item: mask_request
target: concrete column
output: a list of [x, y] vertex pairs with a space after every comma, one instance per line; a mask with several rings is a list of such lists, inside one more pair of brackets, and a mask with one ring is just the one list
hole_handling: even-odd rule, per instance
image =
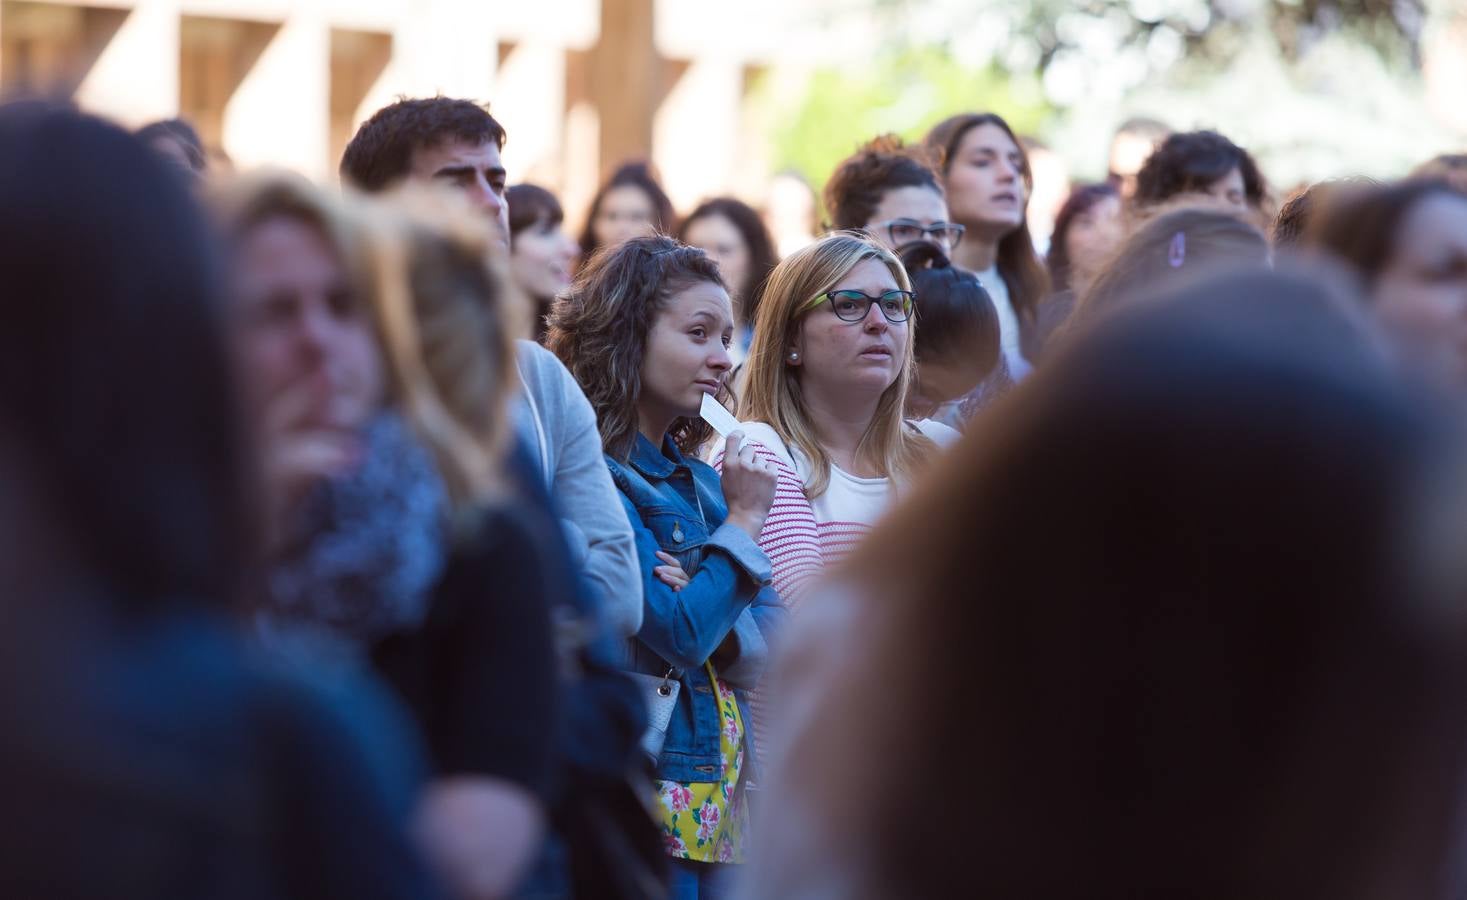
[[138, 0], [77, 89], [75, 99], [82, 108], [101, 113], [134, 128], [153, 120], [175, 116], [178, 112], [179, 94], [179, 0]]
[[223, 138], [225, 149], [241, 168], [270, 164], [288, 167], [314, 178], [323, 178], [329, 174], [329, 73], [330, 47], [328, 23], [316, 9], [303, 9], [286, 20], [249, 71], [224, 109]]

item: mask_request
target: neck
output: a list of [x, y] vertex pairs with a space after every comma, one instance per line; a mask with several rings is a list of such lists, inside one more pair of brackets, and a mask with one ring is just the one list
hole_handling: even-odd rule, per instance
[[857, 448], [873, 421], [881, 399], [881, 393], [869, 394], [853, 394], [849, 389], [839, 392], [823, 392], [816, 385], [804, 384], [803, 397], [820, 443], [835, 464], [844, 470], [863, 477], [869, 474], [860, 470], [872, 461], [857, 459]]
[[665, 414], [639, 407], [638, 414], [638, 432], [660, 450], [663, 442], [676, 417], [670, 417]]
[[966, 270], [975, 272], [987, 270], [995, 265], [1001, 235], [990, 238], [981, 233], [981, 227], [969, 226], [966, 239], [953, 251], [952, 258], [954, 264]]

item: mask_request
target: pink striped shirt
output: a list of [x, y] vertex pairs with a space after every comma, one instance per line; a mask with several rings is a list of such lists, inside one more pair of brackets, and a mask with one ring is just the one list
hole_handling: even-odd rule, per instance
[[[813, 469], [804, 455], [788, 447], [772, 428], [762, 423], [741, 423], [746, 443], [752, 446], [758, 459], [776, 464], [777, 476], [775, 497], [758, 542], [771, 562], [774, 587], [793, 616], [825, 568], [836, 563], [853, 550], [894, 499], [899, 487], [888, 478], [857, 478], [832, 465], [828, 489], [812, 501], [805, 496], [804, 487]], [[752, 694], [756, 740], [767, 731], [769, 711], [763, 685]], [[959, 433], [931, 419], [913, 423], [940, 446], [951, 443]], [[721, 442], [711, 461], [721, 472], [723, 452]]]

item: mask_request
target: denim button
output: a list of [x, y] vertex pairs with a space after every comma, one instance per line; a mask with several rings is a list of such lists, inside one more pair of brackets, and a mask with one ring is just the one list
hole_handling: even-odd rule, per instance
[[671, 535], [673, 541], [680, 543], [683, 541], [685, 536], [682, 530], [679, 522], [675, 522]]

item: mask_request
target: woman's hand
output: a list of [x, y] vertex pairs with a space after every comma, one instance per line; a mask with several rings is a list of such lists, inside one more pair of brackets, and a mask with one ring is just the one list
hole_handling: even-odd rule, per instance
[[658, 551], [656, 555], [665, 565], [654, 567], [654, 575], [677, 592], [688, 585], [690, 581], [690, 577], [675, 557], [663, 551]]
[[728, 511], [727, 522], [740, 528], [757, 541], [774, 498], [777, 479], [775, 464], [758, 461], [752, 446], [739, 447], [743, 434], [736, 431], [729, 435], [726, 443], [721, 482]]

